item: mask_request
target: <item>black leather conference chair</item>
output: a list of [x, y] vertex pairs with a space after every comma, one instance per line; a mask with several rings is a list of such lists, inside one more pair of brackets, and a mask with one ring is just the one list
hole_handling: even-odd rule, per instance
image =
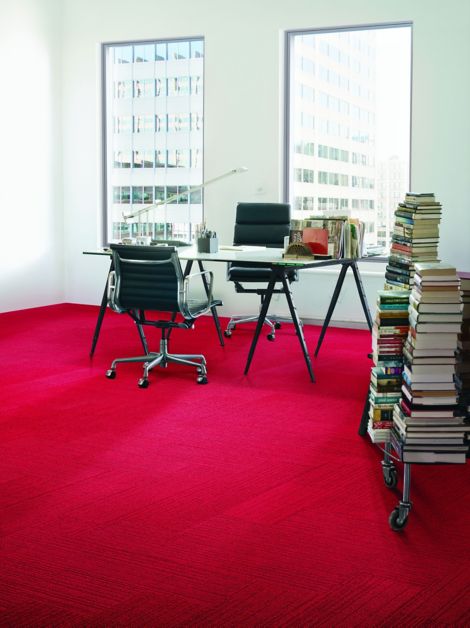
[[[290, 205], [285, 203], [238, 203], [236, 211], [236, 218], [233, 241], [234, 245], [242, 245], [263, 246], [275, 248], [283, 248], [285, 236], [289, 236], [291, 219]], [[227, 280], [234, 282], [236, 293], [254, 293], [260, 296], [262, 305], [266, 292], [271, 273], [271, 268], [261, 264], [235, 262], [228, 265], [228, 271]], [[242, 323], [257, 321], [259, 316], [248, 316], [233, 316], [230, 320], [224, 333], [225, 337], [230, 337], [236, 326]], [[281, 328], [281, 322], [292, 320], [287, 318], [271, 315], [263, 322], [271, 328], [267, 337], [270, 341], [275, 339], [275, 330]], [[296, 281], [298, 277], [297, 271], [293, 269], [288, 272], [288, 282]], [[256, 284], [265, 284], [261, 287], [245, 287], [245, 284]], [[285, 293], [283, 288], [273, 290], [278, 293]]]
[[[142, 388], [148, 388], [150, 370], [157, 366], [166, 367], [169, 362], [196, 367], [198, 384], [207, 384], [206, 360], [202, 354], [172, 354], [168, 352], [168, 343], [170, 331], [175, 328], [191, 329], [196, 318], [210, 309], [212, 302], [212, 289], [213, 277], [210, 271], [199, 272], [184, 277], [178, 256], [173, 247], [116, 245], [112, 244], [111, 248], [114, 262], [114, 269], [110, 274], [108, 285], [108, 304], [116, 312], [128, 314], [135, 321], [146, 355], [115, 359], [105, 376], [113, 380], [116, 376], [116, 364], [128, 362], [144, 362], [144, 373], [137, 385]], [[144, 332], [145, 325], [161, 329], [160, 352], [149, 352]], [[208, 280], [209, 294], [200, 299], [193, 300], [190, 296], [190, 284], [194, 279], [200, 281], [203, 273]]]

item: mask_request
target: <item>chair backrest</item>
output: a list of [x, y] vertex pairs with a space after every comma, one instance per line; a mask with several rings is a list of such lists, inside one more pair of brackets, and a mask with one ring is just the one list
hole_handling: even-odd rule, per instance
[[290, 220], [291, 212], [290, 205], [286, 203], [245, 203], [238, 203], [236, 211], [236, 221], [234, 231], [234, 245], [255, 245], [279, 248], [284, 246], [284, 237], [289, 235], [290, 229]]
[[179, 311], [178, 298], [179, 288], [183, 280], [183, 276], [179, 259], [174, 247], [119, 245], [111, 244], [115, 273], [116, 273], [115, 302], [123, 310], [130, 309], [153, 310], [171, 312]]

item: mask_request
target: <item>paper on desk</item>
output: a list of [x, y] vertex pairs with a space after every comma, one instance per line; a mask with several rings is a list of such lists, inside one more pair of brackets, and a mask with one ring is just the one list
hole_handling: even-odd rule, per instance
[[260, 250], [266, 250], [266, 246], [262, 246], [240, 245], [220, 245], [218, 250], [222, 250], [243, 251], [248, 252]]

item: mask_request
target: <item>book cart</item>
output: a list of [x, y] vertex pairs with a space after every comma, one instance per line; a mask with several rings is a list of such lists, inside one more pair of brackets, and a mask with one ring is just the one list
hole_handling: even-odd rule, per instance
[[[392, 530], [399, 531], [405, 527], [412, 505], [410, 499], [411, 467], [411, 463], [403, 462], [403, 495], [397, 506], [393, 509], [389, 517], [389, 523]], [[391, 489], [395, 488], [398, 482], [398, 472], [393, 460], [401, 461], [401, 457], [397, 457], [392, 454], [392, 443], [384, 443], [383, 451], [385, 456], [381, 462], [384, 482], [386, 487]], [[400, 451], [396, 452], [400, 456]]]
[[[378, 292], [377, 309], [372, 331], [372, 357], [374, 366], [371, 370], [370, 385], [359, 429], [359, 435], [369, 434], [373, 443], [383, 449], [382, 471], [385, 484], [390, 490], [398, 484], [398, 473], [395, 462], [401, 461], [404, 465], [403, 496], [390, 515], [389, 522], [393, 531], [402, 530], [407, 523], [410, 511], [411, 464], [433, 464], [466, 463], [470, 433], [468, 400], [465, 391], [470, 375], [470, 352], [465, 345], [466, 318], [470, 318], [467, 305], [465, 277], [457, 273], [455, 268], [441, 262], [438, 255], [439, 231], [442, 207], [433, 193], [409, 193], [396, 209], [389, 257], [385, 272], [384, 290]], [[461, 385], [457, 383], [460, 375]]]
[[[397, 506], [391, 512], [389, 518], [390, 527], [395, 531], [399, 531], [403, 529], [407, 523], [412, 504], [410, 500], [411, 478], [411, 464], [405, 462], [403, 469], [403, 495]], [[398, 470], [394, 462], [402, 462], [399, 452], [393, 453], [391, 441], [382, 443], [374, 443], [383, 453], [383, 459], [381, 463], [384, 482], [386, 487], [393, 490], [398, 485]], [[358, 432], [360, 436], [367, 436], [367, 426], [369, 419], [369, 409], [370, 407], [369, 396], [368, 392]]]
[[[395, 463], [399, 462], [403, 463], [403, 484], [402, 497], [390, 514], [388, 519], [391, 529], [395, 531], [400, 531], [406, 526], [410, 512], [412, 508], [412, 503], [410, 499], [411, 485], [411, 464], [439, 464], [437, 463], [416, 463], [404, 462], [402, 449], [397, 441], [392, 437], [389, 442], [378, 443], [374, 443], [383, 453], [383, 458], [381, 461], [382, 473], [385, 486], [390, 489], [395, 489], [398, 483], [399, 476], [397, 467]], [[368, 394], [365, 404], [358, 432], [361, 437], [367, 435], [367, 426], [369, 418], [369, 411], [370, 403]], [[470, 405], [466, 412], [467, 421], [470, 421]]]
[[[378, 374], [371, 373], [371, 386], [364, 408], [359, 429], [359, 435], [370, 434], [373, 442], [383, 451], [382, 470], [385, 486], [393, 490], [398, 484], [398, 472], [395, 462], [403, 462], [403, 496], [388, 518], [391, 529], [398, 532], [406, 526], [412, 505], [410, 499], [411, 477], [411, 464], [464, 464], [469, 456], [470, 416], [470, 314], [465, 304], [470, 304], [470, 290], [463, 278], [464, 273], [456, 273], [455, 268], [441, 263], [429, 264], [416, 264], [416, 282], [422, 294], [414, 298], [415, 290], [411, 291], [409, 311], [410, 327], [402, 352], [406, 359], [402, 373], [394, 375], [393, 367], [383, 377], [389, 382], [395, 378], [400, 382], [401, 393], [389, 392], [383, 405], [379, 405], [383, 392], [378, 392]], [[428, 302], [426, 296], [436, 291], [438, 285], [442, 285], [442, 302]], [[381, 317], [379, 308], [374, 327], [376, 339], [373, 348], [377, 352], [377, 335]], [[381, 429], [370, 430], [375, 416], [379, 416]]]

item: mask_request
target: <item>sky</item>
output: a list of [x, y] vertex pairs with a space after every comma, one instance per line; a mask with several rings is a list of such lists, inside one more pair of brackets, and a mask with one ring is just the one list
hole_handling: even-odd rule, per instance
[[411, 27], [380, 29], [377, 33], [377, 136], [376, 155], [378, 160], [386, 159], [390, 156], [396, 155], [408, 162], [410, 147], [410, 117], [411, 57]]

